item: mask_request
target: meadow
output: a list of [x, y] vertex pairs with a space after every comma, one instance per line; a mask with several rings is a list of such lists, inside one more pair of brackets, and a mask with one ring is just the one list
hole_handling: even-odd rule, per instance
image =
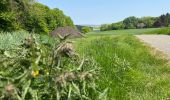
[[149, 32], [145, 32], [145, 34], [157, 34], [162, 35], [160, 34], [165, 35], [170, 35], [170, 27], [165, 27], [163, 28], [159, 28], [155, 30], [153, 30]]
[[93, 32], [89, 32], [88, 35], [97, 35], [95, 34], [100, 35], [124, 35], [128, 34], [135, 35], [148, 33], [152, 32], [153, 35], [153, 31], [161, 29], [162, 28], [147, 28], [145, 29], [132, 29], [118, 30], [104, 31]]
[[[170, 69], [169, 60], [163, 57], [161, 53], [139, 41], [134, 35], [137, 34], [148, 33], [159, 29], [135, 29], [111, 31], [97, 32], [92, 32], [87, 34], [82, 38], [64, 40], [60, 39], [59, 41], [46, 35], [42, 35], [34, 34], [34, 42], [27, 41], [30, 36], [29, 32], [21, 31], [10, 33], [1, 33], [0, 38], [0, 58], [1, 56], [0, 63], [1, 67], [0, 74], [0, 95], [1, 98], [22, 99], [39, 99], [46, 100], [47, 98], [56, 99], [62, 99], [103, 100], [165, 100], [170, 98], [170, 79], [169, 81]], [[72, 53], [71, 49], [76, 52], [76, 57], [69, 57]], [[68, 43], [73, 43], [74, 48], [70, 47]], [[62, 48], [66, 46], [66, 49]], [[64, 56], [62, 56], [64, 52]]]
[[168, 64], [168, 60], [162, 57], [161, 53], [159, 53], [148, 46], [141, 42], [134, 36], [131, 34], [139, 34], [145, 32], [150, 32], [157, 29], [135, 29], [131, 30], [126, 30], [110, 31], [95, 33], [88, 33], [84, 39], [76, 39], [75, 44], [76, 49], [80, 54], [82, 56], [86, 56], [93, 57], [99, 65], [101, 69], [101, 72], [98, 80], [97, 81], [98, 86], [99, 84], [100, 89], [108, 88], [108, 98], [111, 100], [165, 100], [170, 98], [170, 82], [169, 78], [170, 72], [170, 65]]

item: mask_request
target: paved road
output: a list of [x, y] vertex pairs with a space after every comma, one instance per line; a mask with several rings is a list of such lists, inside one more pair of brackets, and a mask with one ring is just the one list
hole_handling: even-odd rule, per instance
[[136, 35], [138, 38], [145, 42], [149, 44], [153, 47], [154, 47], [159, 50], [163, 52], [169, 56], [170, 58], [170, 36], [166, 35]]

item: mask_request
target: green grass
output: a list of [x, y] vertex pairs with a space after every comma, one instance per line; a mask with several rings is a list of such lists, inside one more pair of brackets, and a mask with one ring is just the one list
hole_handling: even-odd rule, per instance
[[[133, 36], [131, 35], [105, 35], [107, 36], [101, 35], [96, 35], [92, 34], [94, 35], [87, 35], [87, 37], [82, 39], [77, 39], [75, 42], [75, 46], [77, 50], [81, 55], [82, 56], [89, 56], [94, 58], [99, 65], [101, 69], [102, 70], [97, 83], [101, 89], [109, 88], [108, 95], [109, 99], [112, 100], [165, 100], [170, 97], [170, 78], [169, 80], [170, 72], [170, 66], [166, 63], [169, 61], [162, 58], [159, 58], [159, 55], [155, 55], [151, 54], [150, 50], [152, 50], [150, 48], [146, 46]], [[111, 34], [115, 34], [113, 30], [109, 32], [101, 32], [104, 34]], [[120, 33], [122, 34], [126, 34], [132, 31], [133, 30], [129, 30], [124, 33]], [[139, 31], [140, 30], [135, 30], [134, 34]]]
[[166, 27], [168, 28], [163, 28], [150, 31], [151, 32], [146, 32], [146, 34], [161, 34], [170, 35], [170, 27]]
[[107, 31], [95, 32], [91, 32], [87, 34], [94, 35], [98, 34], [99, 36], [99, 34], [102, 35], [111, 35], [109, 34], [115, 35], [119, 35], [132, 34], [132, 35], [141, 34], [148, 32], [151, 32], [160, 28], [150, 28], [146, 29], [133, 29], [121, 30], [117, 30]]

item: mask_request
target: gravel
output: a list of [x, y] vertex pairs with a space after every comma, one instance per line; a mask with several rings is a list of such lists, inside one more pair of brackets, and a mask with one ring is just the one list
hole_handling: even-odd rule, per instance
[[159, 50], [160, 51], [161, 51], [166, 54], [170, 57], [170, 36], [166, 35], [136, 35], [136, 37], [137, 37], [146, 43], [150, 44], [151, 46]]

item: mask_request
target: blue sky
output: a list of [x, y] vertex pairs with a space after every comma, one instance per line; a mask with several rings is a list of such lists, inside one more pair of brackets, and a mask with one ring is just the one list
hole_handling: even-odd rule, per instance
[[75, 24], [92, 24], [96, 25], [108, 23], [117, 22], [122, 20], [127, 17], [132, 16], [140, 17], [145, 16], [158, 16], [165, 13], [169, 12], [170, 14], [170, 0], [37, 0], [37, 1], [46, 5], [50, 7], [51, 8], [58, 8], [64, 11], [64, 13], [72, 18]]

